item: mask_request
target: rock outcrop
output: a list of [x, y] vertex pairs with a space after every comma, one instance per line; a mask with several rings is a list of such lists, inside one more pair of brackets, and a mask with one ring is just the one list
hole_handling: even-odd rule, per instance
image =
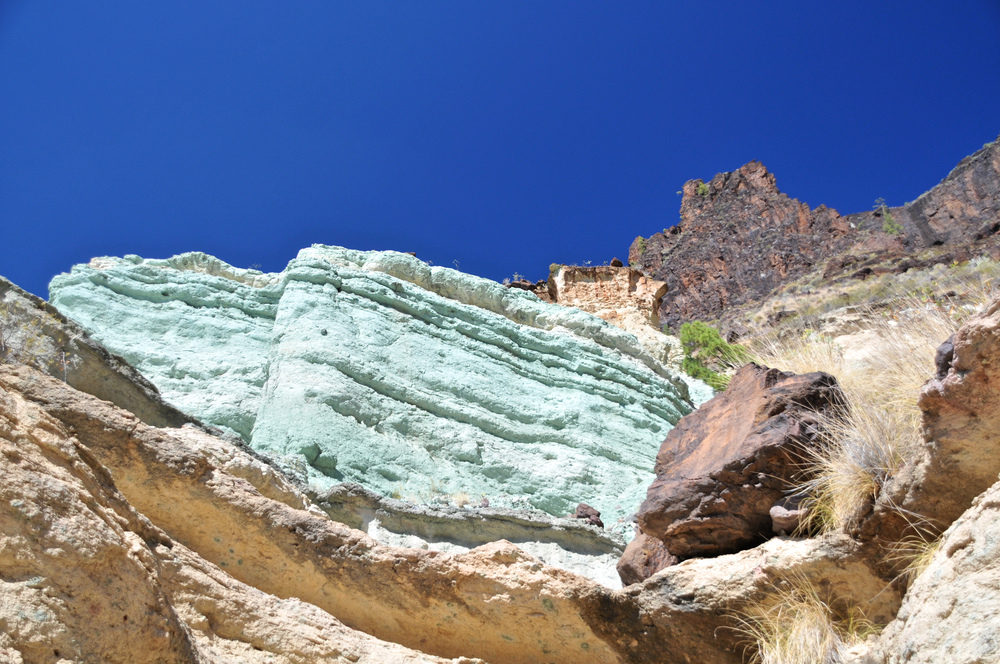
[[981, 313], [964, 323], [953, 337], [942, 344], [937, 357], [937, 373], [922, 389], [918, 402], [923, 418], [923, 443], [879, 495], [872, 510], [858, 526], [858, 534], [865, 539], [897, 540], [915, 533], [936, 534], [944, 530], [970, 506], [974, 498], [993, 485], [1000, 473], [1000, 409], [996, 388], [1000, 381], [1000, 298], [996, 298]]
[[[819, 431], [815, 414], [843, 402], [834, 377], [823, 373], [796, 375], [748, 363], [735, 374], [726, 390], [680, 421], [664, 441], [657, 457], [656, 476], [638, 513], [639, 531], [662, 542], [667, 552], [680, 558], [728, 553], [756, 544], [772, 535], [771, 508], [791, 487], [795, 477], [801, 474], [807, 449], [818, 444]], [[648, 543], [636, 539], [619, 565], [633, 570], [648, 567]]]
[[936, 664], [944, 662], [951, 664], [975, 664], [1000, 661], [1000, 557], [1000, 484], [996, 484], [976, 499], [974, 505], [959, 518], [943, 536], [926, 568], [909, 587], [896, 619], [886, 627], [874, 649], [862, 660], [867, 664]]
[[783, 580], [803, 577], [830, 589], [833, 600], [862, 608], [873, 620], [888, 620], [900, 600], [871, 569], [864, 549], [844, 535], [804, 541], [771, 540], [759, 548], [720, 558], [685, 561], [625, 590], [614, 591], [577, 576], [547, 567], [507, 542], [492, 543], [460, 555], [382, 546], [362, 533], [330, 520], [285, 478], [232, 443], [193, 426], [155, 429], [129, 413], [31, 369], [1, 366], [0, 377], [0, 461], [5, 479], [0, 512], [5, 600], [0, 606], [0, 651], [13, 660], [46, 661], [54, 648], [62, 658], [108, 662], [181, 661], [386, 662], [478, 657], [490, 662], [689, 662], [735, 664], [743, 658], [739, 638], [731, 629], [736, 611]]
[[679, 366], [683, 353], [677, 338], [661, 333], [658, 311], [668, 284], [649, 278], [634, 268], [621, 266], [576, 266], [554, 265], [549, 277], [546, 288], [550, 300], [561, 305], [574, 307], [593, 314], [635, 335], [650, 354], [667, 366]]
[[528, 504], [553, 514], [566, 514], [581, 500], [593, 505], [613, 523], [631, 511], [641, 498], [657, 442], [691, 406], [686, 380], [649, 355], [633, 336], [585, 312], [541, 302], [531, 293], [424, 263], [411, 256], [392, 252], [358, 252], [318, 245], [304, 251], [279, 275], [237, 269], [202, 254], [187, 254], [166, 260], [98, 259], [52, 280], [52, 303], [146, 375], [170, 403], [210, 424], [232, 431], [294, 472], [297, 463], [320, 490], [343, 481], [356, 481], [383, 494], [487, 496], [494, 506]]
[[[716, 175], [709, 183], [694, 179], [684, 184], [679, 223], [670, 228], [633, 242], [629, 254], [630, 264], [668, 285], [659, 310], [660, 320], [672, 329], [689, 320], [714, 320], [734, 316], [738, 307], [759, 303], [782, 285], [813, 271], [825, 280], [848, 275], [862, 279], [881, 270], [904, 272], [911, 267], [969, 259], [979, 253], [1000, 254], [1000, 140], [964, 159], [940, 184], [905, 206], [881, 209], [844, 216], [822, 205], [814, 209], [778, 191], [773, 175], [760, 162], [752, 162], [733, 172]], [[920, 252], [935, 247], [955, 248], [922, 258]]]

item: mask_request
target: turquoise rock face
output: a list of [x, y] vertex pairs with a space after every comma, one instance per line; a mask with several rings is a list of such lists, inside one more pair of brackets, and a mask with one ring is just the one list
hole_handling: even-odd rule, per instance
[[238, 434], [260, 452], [287, 459], [305, 458], [310, 482], [321, 488], [349, 479], [386, 494], [415, 498], [465, 494], [475, 504], [484, 496], [495, 505], [528, 503], [552, 514], [568, 514], [581, 500], [599, 509], [608, 523], [634, 511], [646, 493], [659, 443], [678, 419], [712, 392], [668, 370], [644, 352], [635, 337], [579, 310], [543, 303], [532, 294], [393, 252], [360, 252], [314, 244], [276, 275], [238, 269], [205, 254], [191, 253], [164, 260], [101, 257], [55, 278], [50, 285], [51, 303], [147, 376], [169, 402], [209, 423]]

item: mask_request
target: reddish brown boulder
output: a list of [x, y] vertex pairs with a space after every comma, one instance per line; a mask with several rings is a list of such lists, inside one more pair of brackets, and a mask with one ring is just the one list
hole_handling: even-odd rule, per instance
[[636, 537], [627, 547], [617, 565], [617, 570], [624, 586], [642, 582], [657, 572], [678, 562], [678, 558], [670, 553], [661, 541], [655, 538], [639, 533]]
[[680, 420], [661, 445], [655, 468], [656, 476], [637, 515], [641, 532], [661, 540], [670, 553], [681, 558], [724, 554], [747, 548], [771, 536], [770, 508], [788, 491], [794, 478], [802, 473], [803, 449], [817, 444], [818, 428], [815, 414], [843, 401], [834, 377], [820, 372], [798, 375], [749, 364], [738, 371], [725, 391]]
[[585, 520], [590, 524], [600, 528], [604, 528], [604, 524], [600, 517], [600, 512], [585, 503], [579, 503], [573, 516], [575, 518]]

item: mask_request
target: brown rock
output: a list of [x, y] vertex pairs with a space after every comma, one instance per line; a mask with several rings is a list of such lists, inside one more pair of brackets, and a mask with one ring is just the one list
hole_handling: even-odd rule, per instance
[[[661, 321], [675, 331], [685, 321], [723, 319], [735, 315], [739, 306], [759, 303], [782, 285], [813, 271], [827, 280], [851, 270], [859, 279], [891, 268], [858, 265], [861, 256], [873, 256], [876, 262], [896, 263], [896, 272], [921, 264], [933, 264], [987, 252], [995, 255], [1000, 236], [1000, 139], [963, 160], [940, 184], [905, 206], [887, 210], [901, 231], [888, 233], [882, 209], [844, 216], [822, 205], [814, 209], [778, 191], [773, 175], [760, 162], [752, 162], [733, 172], [716, 175], [709, 183], [697, 179], [685, 183], [678, 225], [632, 243], [628, 262], [668, 286], [659, 311]], [[912, 259], [918, 252], [940, 245], [955, 247], [955, 256]]]
[[648, 277], [630, 267], [616, 267], [612, 265], [587, 267], [571, 266], [561, 266], [550, 274], [548, 292], [552, 302], [566, 306], [574, 307], [595, 315], [610, 323], [635, 335], [650, 354], [664, 364], [676, 364], [680, 362], [682, 351], [677, 340], [661, 333], [658, 312], [661, 300], [666, 292], [666, 284]]
[[585, 503], [579, 503], [575, 511], [574, 518], [586, 520], [590, 524], [600, 528], [604, 528], [604, 524], [600, 518], [600, 512]]
[[624, 263], [619, 259], [616, 257], [611, 260], [610, 265], [613, 267], [624, 267]]
[[841, 402], [841, 394], [833, 376], [823, 373], [796, 375], [748, 363], [735, 374], [727, 390], [680, 420], [661, 445], [655, 468], [656, 476], [637, 515], [641, 531], [662, 541], [671, 554], [684, 558], [732, 552], [759, 542], [771, 535], [770, 507], [790, 488], [792, 479], [801, 472], [804, 448], [815, 444], [818, 433], [814, 412]]
[[617, 565], [617, 569], [622, 582], [626, 586], [643, 581], [659, 571], [677, 563], [679, 559], [670, 553], [659, 539], [640, 533], [629, 544]]

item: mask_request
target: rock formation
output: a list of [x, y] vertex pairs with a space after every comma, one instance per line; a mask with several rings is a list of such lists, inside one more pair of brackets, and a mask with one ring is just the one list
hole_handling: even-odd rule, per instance
[[640, 571], [655, 572], [649, 561], [670, 562], [648, 538], [659, 539], [666, 553], [679, 558], [727, 553], [746, 547], [772, 536], [771, 509], [786, 494], [802, 471], [807, 448], [817, 445], [819, 433], [816, 414], [843, 402], [834, 377], [820, 372], [801, 376], [747, 364], [736, 373], [726, 390], [680, 421], [663, 442], [657, 457], [656, 476], [638, 513], [639, 530], [647, 537], [633, 541], [619, 565], [624, 581], [633, 580]]
[[677, 338], [661, 333], [658, 311], [667, 287], [666, 283], [649, 278], [631, 267], [617, 266], [576, 266], [554, 265], [546, 286], [550, 301], [566, 306], [574, 307], [593, 314], [636, 336], [647, 351], [665, 365], [679, 367], [683, 353]]
[[[1000, 140], [967, 157], [937, 186], [905, 206], [843, 216], [822, 205], [814, 209], [778, 191], [774, 177], [760, 162], [752, 162], [731, 173], [718, 174], [708, 183], [695, 179], [684, 184], [679, 222], [675, 226], [633, 242], [629, 254], [630, 264], [668, 285], [660, 307], [660, 320], [674, 330], [684, 321], [732, 318], [740, 306], [758, 304], [782, 285], [813, 271], [827, 280], [846, 274], [862, 279], [880, 271], [904, 271], [915, 266], [966, 260], [980, 253], [1000, 255]], [[921, 252], [935, 246], [950, 249], [924, 256]]]
[[168, 402], [210, 424], [236, 433], [292, 471], [304, 458], [310, 482], [321, 489], [343, 481], [356, 481], [383, 494], [487, 496], [494, 505], [527, 503], [553, 514], [566, 514], [581, 500], [593, 505], [613, 523], [632, 511], [648, 482], [656, 443], [692, 405], [685, 380], [650, 356], [634, 337], [587, 313], [541, 302], [533, 294], [428, 264], [396, 252], [358, 252], [318, 245], [304, 251], [279, 275], [237, 269], [202, 254], [187, 254], [166, 260], [97, 259], [53, 280], [50, 294], [57, 309], [81, 323], [94, 337], [135, 366], [157, 386]]
[[772, 540], [758, 549], [719, 558], [687, 561], [623, 591], [613, 591], [580, 577], [545, 566], [507, 542], [492, 543], [459, 555], [383, 546], [358, 531], [332, 521], [281, 475], [232, 443], [193, 426], [160, 429], [142, 423], [135, 416], [28, 367], [0, 366], [0, 462], [5, 479], [0, 511], [5, 600], [0, 606], [0, 652], [13, 661], [48, 661], [53, 650], [69, 661], [135, 662], [156, 661], [403, 662], [478, 657], [490, 662], [623, 662], [668, 661], [736, 664], [742, 657], [738, 636], [725, 628], [739, 609], [774, 585], [799, 576], [825, 585], [839, 601], [860, 606], [873, 618], [886, 620], [895, 613], [900, 599], [871, 571], [864, 550], [844, 535], [805, 541]]

